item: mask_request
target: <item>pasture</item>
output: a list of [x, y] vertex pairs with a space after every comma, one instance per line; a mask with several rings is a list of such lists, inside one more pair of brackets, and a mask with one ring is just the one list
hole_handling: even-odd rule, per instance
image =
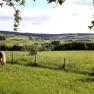
[[[2, 70], [0, 67], [0, 94], [85, 94], [93, 94], [94, 92], [94, 51], [52, 51], [38, 52], [37, 59], [37, 66], [33, 66], [34, 60], [34, 56], [30, 56], [29, 52], [21, 52], [17, 51], [19, 52], [6, 52], [7, 60], [7, 62], [10, 64], [5, 65], [4, 69]], [[64, 64], [64, 58], [66, 58], [67, 69], [65, 71], [62, 67]], [[12, 61], [12, 58], [12, 53], [14, 53], [14, 57]]]

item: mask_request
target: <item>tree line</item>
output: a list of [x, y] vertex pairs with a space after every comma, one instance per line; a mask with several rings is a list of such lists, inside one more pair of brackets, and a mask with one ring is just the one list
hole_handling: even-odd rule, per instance
[[[53, 47], [47, 46], [46, 48], [46, 45], [44, 49], [44, 47], [38, 48], [38, 47], [36, 48], [40, 51], [45, 51], [45, 48], [47, 50], [56, 51], [69, 50], [94, 50], [94, 43], [82, 43], [72, 42], [74, 43], [69, 43], [57, 45], [50, 44], [51, 46]], [[0, 50], [7, 51], [30, 51], [32, 47], [32, 45], [30, 46], [26, 46], [28, 47], [14, 45], [13, 46], [1, 45], [0, 46]], [[49, 48], [48, 49], [48, 47], [49, 47]], [[49, 44], [48, 44], [48, 45], [49, 45]]]
[[55, 51], [66, 50], [94, 50], [94, 43], [82, 43], [72, 42], [74, 43], [69, 43], [58, 45], [60, 46], [55, 46], [53, 50]]

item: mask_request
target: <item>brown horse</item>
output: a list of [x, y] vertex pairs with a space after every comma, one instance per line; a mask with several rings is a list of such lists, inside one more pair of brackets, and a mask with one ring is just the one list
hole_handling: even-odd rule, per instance
[[3, 65], [6, 63], [6, 59], [5, 52], [4, 51], [0, 51], [0, 64]]

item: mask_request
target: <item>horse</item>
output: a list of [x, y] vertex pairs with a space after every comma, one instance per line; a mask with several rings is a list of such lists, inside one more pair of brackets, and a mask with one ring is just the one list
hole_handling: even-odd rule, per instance
[[6, 62], [6, 56], [4, 51], [0, 51], [0, 64], [3, 66]]

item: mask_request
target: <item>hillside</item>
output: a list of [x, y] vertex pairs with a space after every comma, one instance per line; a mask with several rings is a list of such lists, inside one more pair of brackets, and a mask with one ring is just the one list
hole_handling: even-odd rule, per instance
[[88, 33], [77, 33], [73, 34], [75, 33], [71, 34], [73, 33], [63, 34], [43, 34], [39, 33], [41, 34], [33, 33], [22, 33], [18, 32], [6, 31], [0, 31], [0, 38], [1, 38], [0, 40], [3, 39], [5, 41], [0, 41], [0, 42], [0, 44], [10, 46], [21, 44], [22, 45], [30, 45], [36, 43], [42, 44], [49, 43], [52, 41], [56, 41], [54, 40], [59, 41], [62, 43], [60, 44], [75, 42], [83, 42], [94, 43], [94, 34]]
[[69, 37], [72, 36], [94, 36], [94, 34], [90, 33], [73, 33], [59, 34], [48, 34], [34, 33], [22, 33], [18, 32], [6, 31], [0, 31], [0, 33], [8, 35], [12, 34], [16, 35], [25, 36], [31, 36], [42, 37], [46, 38], [47, 36], [47, 38], [54, 37], [62, 37], [62, 38], [66, 36], [68, 37], [69, 35]]

